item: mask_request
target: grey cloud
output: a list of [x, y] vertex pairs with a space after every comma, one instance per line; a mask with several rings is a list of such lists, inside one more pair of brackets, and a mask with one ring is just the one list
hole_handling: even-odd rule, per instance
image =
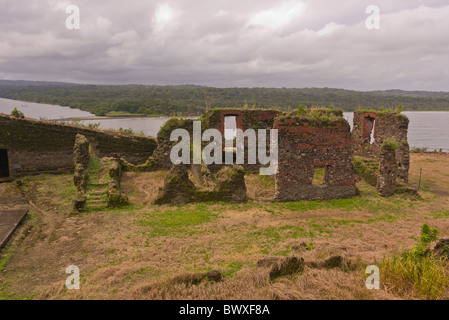
[[[306, 1], [306, 11], [283, 24], [278, 24], [274, 27], [247, 24], [255, 14], [269, 10], [277, 10], [286, 4], [293, 6], [300, 1], [237, 1], [233, 0], [201, 1], [197, 0], [147, 1], [130, 0], [125, 2], [116, 0], [95, 2], [85, 0], [67, 1], [0, 0], [0, 78], [120, 84], [127, 83], [166, 84], [182, 84], [189, 83], [214, 86], [331, 87], [366, 90], [399, 88], [403, 89], [448, 90], [448, 73], [444, 71], [449, 62], [448, 49], [449, 7], [443, 0], [377, 1], [381, 11], [381, 30], [367, 30], [365, 26], [365, 9], [372, 1], [349, 0], [344, 2], [325, 0]], [[70, 4], [79, 5], [81, 12], [81, 30], [67, 30], [65, 26], [65, 7]], [[172, 8], [172, 21], [170, 12], [164, 16], [166, 23], [157, 25], [154, 14], [162, 4]], [[318, 34], [325, 26], [331, 30], [326, 34]]]

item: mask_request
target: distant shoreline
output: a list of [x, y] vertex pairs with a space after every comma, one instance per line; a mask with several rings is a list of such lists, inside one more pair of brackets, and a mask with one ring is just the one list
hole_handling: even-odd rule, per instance
[[133, 115], [128, 115], [124, 116], [100, 116], [80, 117], [73, 117], [54, 119], [49, 119], [52, 121], [73, 121], [82, 120], [80, 121], [89, 120], [99, 120], [116, 119], [137, 118], [172, 118], [169, 116], [153, 116]]
[[[51, 119], [49, 120], [56, 121], [61, 121], [92, 120], [96, 120], [115, 119], [138, 118], [167, 118], [178, 117], [176, 116], [169, 116], [163, 115], [159, 116], [137, 115], [124, 115], [120, 116], [101, 116], [79, 117], [72, 117], [56, 119]], [[437, 112], [445, 113], [449, 112], [449, 110], [446, 111], [442, 110], [435, 111], [427, 110], [414, 110], [412, 111], [403, 111], [403, 113], [427, 113], [425, 112], [432, 113], [439, 113]], [[193, 118], [196, 116], [183, 116], [183, 118]], [[353, 111], [344, 111], [344, 113], [351, 113], [355, 111]]]

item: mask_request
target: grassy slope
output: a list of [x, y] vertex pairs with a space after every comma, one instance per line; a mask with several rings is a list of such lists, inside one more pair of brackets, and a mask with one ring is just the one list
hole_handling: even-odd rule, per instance
[[[205, 203], [180, 206], [154, 206], [150, 204], [163, 180], [164, 172], [126, 174], [123, 185], [134, 205], [130, 208], [70, 215], [71, 208], [70, 201], [74, 191], [71, 175], [54, 176], [49, 175], [24, 178], [25, 188], [35, 206], [31, 206], [31, 216], [2, 254], [0, 264], [5, 270], [0, 277], [0, 298], [115, 299], [125, 298], [148, 299], [359, 299], [379, 299], [423, 297], [413, 291], [399, 294], [383, 286], [379, 291], [367, 290], [364, 285], [364, 265], [381, 263], [383, 256], [391, 256], [414, 245], [424, 222], [439, 229], [443, 238], [449, 236], [449, 177], [447, 170], [449, 159], [447, 155], [413, 154], [411, 172], [411, 184], [417, 184], [419, 169], [423, 167], [423, 200], [399, 196], [386, 199], [378, 197], [374, 189], [363, 182], [358, 183], [363, 197], [328, 201], [305, 201], [289, 203], [274, 203], [253, 201], [243, 204]], [[353, 271], [313, 269], [307, 268], [302, 274], [269, 282], [267, 269], [255, 267], [259, 259], [272, 256], [286, 256], [292, 254], [302, 255], [306, 260], [324, 259], [336, 254], [345, 256], [358, 264]], [[226, 276], [222, 283], [202, 283], [196, 287], [172, 282], [174, 277], [186, 273], [208, 271], [216, 268]], [[247, 180], [249, 197], [264, 197], [273, 190], [273, 182], [267, 177], [249, 176]], [[73, 264], [79, 266], [81, 273], [81, 290], [68, 291], [64, 286], [66, 277], [65, 268]], [[295, 249], [302, 242], [313, 244], [313, 250], [301, 251]], [[25, 237], [22, 232], [27, 228], [31, 231]]]

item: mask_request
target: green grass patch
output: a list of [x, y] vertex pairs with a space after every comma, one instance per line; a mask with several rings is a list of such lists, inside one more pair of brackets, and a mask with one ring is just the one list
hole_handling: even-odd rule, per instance
[[100, 159], [96, 156], [91, 154], [91, 155], [88, 166], [88, 180], [89, 178], [88, 184], [90, 185], [94, 183], [97, 183], [100, 178], [101, 178], [102, 168], [102, 164]]
[[148, 228], [147, 233], [149, 237], [167, 236], [173, 234], [185, 234], [192, 235], [199, 231], [198, 228], [193, 229], [191, 227], [200, 225], [214, 220], [218, 218], [218, 213], [213, 211], [205, 204], [199, 204], [195, 206], [180, 206], [176, 209], [163, 211], [158, 210], [144, 214], [144, 218], [137, 221], [138, 225]]
[[226, 277], [230, 277], [243, 268], [244, 264], [243, 262], [237, 261], [232, 261], [228, 263], [223, 267], [223, 269], [222, 274]]
[[[362, 211], [366, 211], [366, 210], [375, 212], [382, 211], [396, 211], [403, 207], [405, 200], [398, 197], [393, 197], [386, 199], [376, 196], [371, 197], [356, 197], [345, 199], [322, 200], [304, 201], [281, 203], [273, 204], [292, 211], [308, 211], [322, 209], [337, 209], [345, 211], [351, 211], [355, 210]], [[413, 204], [407, 203], [407, 207]]]

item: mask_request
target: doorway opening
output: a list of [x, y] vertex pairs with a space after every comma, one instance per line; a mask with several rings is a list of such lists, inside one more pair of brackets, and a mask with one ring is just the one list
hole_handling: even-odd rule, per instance
[[237, 134], [237, 116], [236, 116], [230, 115], [232, 116], [225, 116], [224, 119], [224, 132], [225, 140], [233, 140], [236, 138]]
[[5, 177], [9, 177], [9, 168], [8, 155], [8, 151], [5, 149], [0, 149], [0, 178]]

